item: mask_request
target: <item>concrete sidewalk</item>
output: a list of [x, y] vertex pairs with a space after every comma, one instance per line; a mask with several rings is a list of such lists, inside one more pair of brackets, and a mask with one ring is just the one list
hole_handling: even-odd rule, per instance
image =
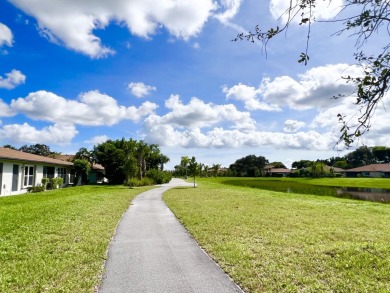
[[175, 217], [162, 200], [162, 193], [175, 186], [194, 186], [179, 179], [173, 179], [170, 183], [138, 195], [119, 223], [116, 233], [110, 245], [103, 278], [98, 293], [131, 292], [206, 292], [222, 292], [220, 293], [243, 292], [197, 244]]

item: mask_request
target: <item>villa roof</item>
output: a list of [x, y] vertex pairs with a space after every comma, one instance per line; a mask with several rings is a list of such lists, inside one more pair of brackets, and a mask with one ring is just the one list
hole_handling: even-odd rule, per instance
[[[57, 157], [56, 158], [60, 160], [67, 161], [73, 162], [72, 161], [74, 160], [75, 156], [76, 155], [72, 155], [64, 154], [66, 155], [60, 154], [55, 156]], [[95, 163], [93, 163], [91, 167], [92, 167], [93, 170], [100, 171], [104, 171], [105, 169], [102, 165]]]
[[291, 173], [291, 170], [284, 168], [273, 168], [275, 169], [270, 169], [269, 172], [272, 173]]
[[0, 147], [0, 159], [14, 160], [17, 161], [29, 162], [42, 163], [55, 165], [72, 166], [73, 166], [73, 162], [63, 161], [61, 160], [48, 157], [41, 156], [20, 151], [7, 148]]
[[354, 168], [346, 170], [348, 172], [390, 172], [390, 164], [388, 163], [384, 163], [386, 164], [372, 164], [365, 166]]

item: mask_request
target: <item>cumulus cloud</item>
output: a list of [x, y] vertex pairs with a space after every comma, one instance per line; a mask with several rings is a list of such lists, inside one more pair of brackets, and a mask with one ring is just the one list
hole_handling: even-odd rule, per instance
[[91, 91], [81, 94], [77, 100], [68, 100], [53, 93], [45, 91], [38, 91], [29, 94], [26, 98], [19, 98], [11, 101], [11, 109], [16, 112], [24, 114], [28, 117], [33, 119], [57, 123], [69, 123], [82, 125], [97, 126], [106, 125], [111, 126], [123, 120], [129, 120], [137, 122], [143, 117], [153, 113], [158, 106], [155, 103], [145, 102], [139, 108], [133, 106], [127, 107], [118, 105], [115, 99], [98, 91]]
[[288, 133], [296, 132], [300, 129], [306, 126], [306, 123], [301, 121], [293, 120], [286, 120], [284, 123], [284, 132], [290, 132]]
[[164, 146], [173, 146], [189, 148], [207, 148], [211, 147], [220, 148], [229, 148], [256, 147], [267, 146], [279, 149], [289, 149], [328, 150], [334, 141], [334, 137], [327, 133], [321, 134], [315, 131], [292, 133], [269, 132], [263, 131], [244, 131], [237, 129], [225, 129], [221, 127], [216, 127], [208, 131], [203, 131], [199, 127], [181, 129], [172, 125], [162, 124], [156, 124], [157, 120], [150, 120], [146, 122], [144, 130], [145, 138], [149, 141]]
[[261, 90], [256, 88], [239, 83], [239, 84], [229, 88], [225, 86], [223, 87], [223, 91], [226, 95], [227, 99], [232, 99], [240, 101], [243, 101], [246, 109], [251, 111], [255, 110], [272, 111], [281, 111], [281, 108], [278, 106], [273, 104], [269, 104], [261, 100]]
[[311, 109], [324, 110], [340, 103], [332, 98], [340, 94], [348, 95], [354, 91], [354, 85], [350, 83], [348, 84], [343, 80], [342, 76], [361, 76], [361, 68], [355, 65], [339, 64], [334, 65], [328, 65], [312, 68], [301, 74], [295, 79], [289, 76], [277, 76], [272, 80], [269, 78], [264, 78], [258, 88], [246, 85], [240, 83], [230, 88], [224, 87], [223, 90], [227, 98], [243, 101], [246, 109], [251, 110], [280, 111], [284, 108], [288, 108], [296, 110], [304, 110]]
[[221, 105], [216, 105], [211, 103], [207, 103], [197, 98], [192, 98], [188, 104], [183, 104], [178, 95], [172, 95], [165, 103], [165, 107], [172, 111], [163, 116], [154, 116], [154, 119], [161, 121], [161, 123], [169, 124], [182, 127], [210, 127], [218, 123], [226, 121], [233, 123], [233, 127], [241, 129], [253, 129], [255, 126], [255, 121], [250, 117], [250, 113], [238, 111], [233, 104]]
[[[315, 7], [313, 11], [313, 16], [318, 20], [329, 20], [333, 18], [342, 10], [343, 6], [343, 0], [333, 0], [331, 1], [316, 1]], [[289, 7], [290, 1], [282, 0], [271, 0], [270, 5], [270, 11], [272, 15], [275, 19], [279, 19], [281, 17], [283, 21], [286, 21], [288, 16], [285, 12]], [[298, 16], [294, 21], [299, 23], [301, 19]], [[295, 0], [291, 2], [295, 5], [299, 1]], [[295, 14], [293, 11], [292, 15]], [[309, 11], [304, 11], [307, 13]]]
[[53, 41], [64, 44], [68, 48], [82, 53], [94, 58], [99, 58], [114, 53], [112, 49], [103, 45], [101, 39], [92, 33], [97, 29], [103, 29], [108, 26], [111, 21], [121, 25], [126, 25], [131, 34], [146, 38], [154, 34], [163, 26], [172, 36], [186, 40], [197, 35], [210, 17], [216, 15], [222, 20], [231, 19], [237, 12], [242, 0], [222, 0], [220, 4], [212, 0], [199, 0], [195, 1], [189, 0], [176, 1], [166, 0], [157, 1], [145, 0], [136, 0], [132, 1], [122, 0], [83, 1], [73, 0], [59, 0], [53, 1], [39, 0], [35, 1], [21, 0], [9, 0], [17, 7], [36, 19], [41, 33]]
[[11, 72], [5, 74], [6, 78], [0, 77], [0, 88], [11, 89], [12, 89], [21, 84], [24, 84], [26, 79], [26, 77], [21, 71], [13, 69]]
[[97, 145], [103, 143], [109, 140], [109, 137], [105, 135], [100, 135], [102, 136], [96, 136], [90, 139], [91, 140], [87, 140], [84, 142], [88, 144]]
[[9, 106], [9, 105], [2, 101], [2, 99], [0, 99], [0, 117], [10, 117], [16, 114], [14, 112]]
[[12, 47], [13, 43], [13, 35], [11, 30], [5, 25], [1, 23], [0, 24], [0, 47], [4, 45], [8, 45], [6, 46]]
[[214, 16], [223, 23], [226, 23], [236, 16], [239, 11], [241, 5], [243, 1], [244, 0], [221, 0], [220, 3], [220, 7], [224, 8], [223, 9], [223, 12], [215, 14]]
[[[172, 95], [165, 103], [165, 107], [171, 111], [161, 117], [155, 114], [147, 117], [144, 122], [142, 134], [147, 141], [152, 143], [156, 143], [162, 146], [173, 147], [196, 148], [230, 148], [253, 147], [269, 146], [275, 148], [285, 149], [292, 148], [299, 149], [322, 150], [328, 150], [334, 138], [329, 133], [321, 134], [313, 130], [306, 132], [288, 133], [265, 131], [260, 131], [256, 129], [256, 124], [247, 112], [241, 112], [236, 109], [234, 105], [216, 105], [202, 101], [196, 98], [192, 98], [187, 104], [184, 104], [177, 95]], [[304, 122], [290, 120], [292, 121], [286, 123], [291, 131], [294, 126], [294, 131], [297, 131], [306, 124]], [[244, 125], [248, 127], [237, 127]]]
[[22, 124], [16, 124], [6, 125], [0, 128], [0, 140], [7, 140], [13, 143], [28, 143], [32, 144], [36, 143], [57, 144], [68, 144], [78, 133], [74, 126], [70, 124], [56, 124], [44, 128], [39, 130], [32, 126], [26, 123]]
[[150, 94], [152, 91], [156, 91], [156, 87], [147, 85], [142, 82], [132, 82], [128, 84], [128, 88], [135, 97], [140, 98], [150, 95]]

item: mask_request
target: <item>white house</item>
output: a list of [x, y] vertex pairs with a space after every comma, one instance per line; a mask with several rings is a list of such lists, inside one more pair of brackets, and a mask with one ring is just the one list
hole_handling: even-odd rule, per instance
[[62, 177], [64, 180], [64, 185], [72, 184], [72, 171], [73, 163], [47, 157], [32, 154], [6, 148], [0, 147], [0, 196], [14, 195], [27, 192], [27, 188], [34, 186], [41, 185], [41, 180], [45, 177], [49, 178]]

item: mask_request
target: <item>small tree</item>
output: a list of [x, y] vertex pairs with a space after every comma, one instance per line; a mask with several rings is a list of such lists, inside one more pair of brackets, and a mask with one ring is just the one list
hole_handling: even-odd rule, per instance
[[182, 156], [181, 159], [181, 165], [185, 170], [185, 178], [187, 178], [187, 173], [188, 165], [190, 164], [190, 160], [188, 156]]
[[47, 186], [50, 181], [50, 179], [45, 177], [43, 179], [42, 177], [41, 183], [45, 190], [46, 190]]
[[88, 176], [91, 169], [90, 164], [86, 159], [76, 159], [72, 162], [74, 163], [75, 173], [75, 184], [77, 185], [81, 177], [81, 184], [83, 184], [87, 183], [88, 179]]
[[194, 189], [196, 186], [196, 182], [195, 178], [198, 170], [198, 163], [196, 162], [196, 158], [193, 156], [190, 161], [189, 163], [189, 167], [188, 168], [191, 176], [193, 176], [194, 180]]

